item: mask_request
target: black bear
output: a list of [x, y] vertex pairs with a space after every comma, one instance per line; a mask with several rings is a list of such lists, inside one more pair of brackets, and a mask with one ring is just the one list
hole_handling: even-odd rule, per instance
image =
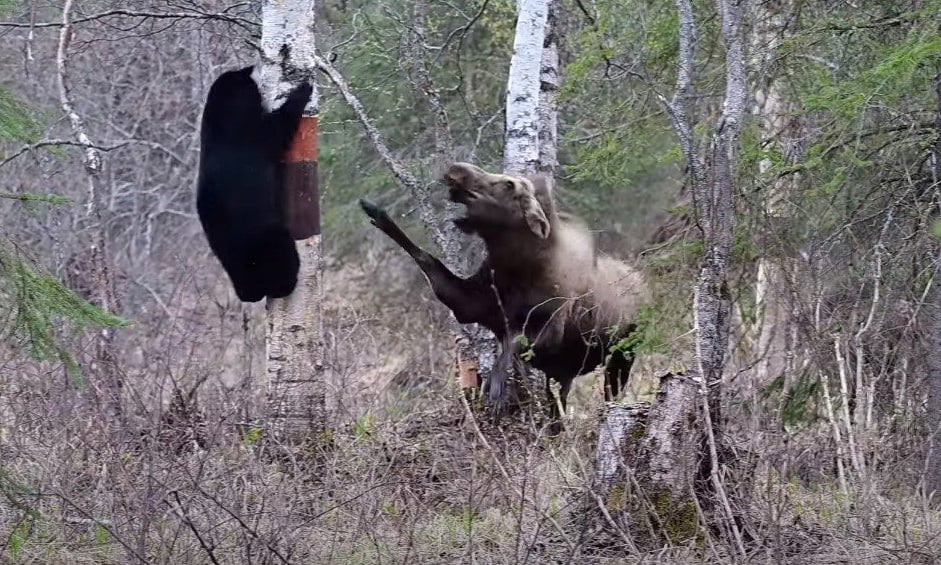
[[312, 86], [306, 82], [292, 90], [282, 105], [272, 112], [266, 109], [257, 83], [253, 75], [254, 66], [223, 73], [211, 86], [203, 113], [201, 125], [201, 147], [197, 193], [197, 211], [210, 246], [226, 271], [241, 302], [256, 302], [265, 297], [282, 298], [291, 294], [296, 286], [299, 260], [295, 244], [286, 227], [283, 199], [283, 154], [289, 147], [312, 91]]

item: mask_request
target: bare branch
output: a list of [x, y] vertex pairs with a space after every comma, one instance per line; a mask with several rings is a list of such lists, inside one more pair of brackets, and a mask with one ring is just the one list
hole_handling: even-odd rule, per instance
[[676, 0], [676, 5], [679, 15], [679, 45], [677, 79], [674, 94], [669, 102], [661, 93], [657, 95], [666, 109], [672, 124], [680, 140], [681, 146], [694, 179], [704, 180], [701, 162], [692, 133], [692, 127], [688, 101], [691, 96], [695, 67], [695, 54], [698, 41], [698, 32], [691, 0]]
[[[24, 146], [1, 161], [0, 162], [0, 168], [17, 158], [27, 153], [44, 147], [61, 146], [76, 146], [86, 148], [90, 147], [88, 145], [80, 141], [57, 139], [48, 139]], [[128, 145], [132, 141], [126, 141], [111, 145], [100, 145], [90, 144], [91, 147], [96, 150], [108, 152]]]
[[116, 17], [134, 17], [150, 19], [172, 20], [191, 19], [224, 21], [237, 24], [243, 27], [258, 28], [258, 23], [248, 19], [221, 13], [210, 13], [194, 11], [190, 12], [156, 12], [138, 11], [123, 9], [115, 9], [75, 19], [70, 22], [63, 21], [57, 22], [0, 22], [0, 27], [15, 28], [27, 28], [31, 29], [60, 27], [65, 28], [74, 25]]
[[438, 225], [430, 205], [426, 205], [428, 198], [424, 196], [427, 190], [411, 172], [397, 159], [393, 156], [386, 143], [382, 134], [371, 120], [362, 103], [351, 89], [349, 85], [337, 69], [328, 63], [321, 56], [315, 56], [315, 64], [332, 82], [356, 115], [365, 130], [367, 135], [378, 153], [401, 185], [415, 196], [419, 204], [419, 213], [422, 220], [431, 230], [436, 243], [441, 249], [446, 249], [447, 241], [445, 235]]

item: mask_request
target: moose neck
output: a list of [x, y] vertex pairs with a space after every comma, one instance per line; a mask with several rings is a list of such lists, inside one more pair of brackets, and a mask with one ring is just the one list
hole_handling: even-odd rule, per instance
[[550, 232], [548, 238], [539, 238], [526, 228], [490, 230], [482, 230], [477, 232], [484, 241], [491, 266], [497, 271], [509, 274], [517, 273], [537, 276], [546, 270], [551, 262], [551, 252], [553, 248], [556, 235], [555, 225], [551, 225]]

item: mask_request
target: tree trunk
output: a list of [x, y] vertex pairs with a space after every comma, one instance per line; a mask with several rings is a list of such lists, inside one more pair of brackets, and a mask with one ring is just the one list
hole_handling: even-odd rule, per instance
[[[443, 172], [454, 159], [454, 149], [448, 114], [428, 68], [423, 41], [425, 34], [428, 5], [418, 2], [414, 10], [414, 26], [409, 32], [408, 55], [414, 66], [414, 85], [423, 95], [434, 118], [434, 138], [435, 152], [430, 170]], [[461, 324], [451, 315], [450, 327], [456, 346], [455, 367], [459, 386], [470, 395], [480, 386], [480, 373], [489, 374], [493, 367], [497, 342], [491, 332], [476, 324]], [[440, 223], [441, 244], [445, 265], [460, 277], [468, 277], [474, 272], [475, 260], [482, 256], [482, 243], [478, 240], [465, 237], [449, 219]], [[430, 211], [432, 206], [426, 189], [418, 191], [419, 205]], [[447, 217], [457, 216], [460, 205], [447, 202]], [[438, 229], [438, 225], [425, 224], [428, 229]]]
[[[450, 221], [442, 221], [435, 212], [430, 196], [429, 186], [420, 182], [403, 163], [395, 158], [386, 144], [383, 136], [368, 115], [365, 108], [338, 70], [318, 56], [316, 60], [319, 69], [324, 72], [353, 111], [364, 128], [368, 137], [382, 160], [391, 171], [399, 184], [409, 192], [415, 200], [421, 221], [431, 233], [434, 241], [444, 255], [444, 263], [457, 274], [464, 276], [469, 275], [472, 253], [462, 252], [460, 231]], [[487, 373], [493, 368], [495, 344], [492, 333], [475, 324], [459, 326], [452, 316], [452, 329], [454, 333], [457, 352], [457, 368], [459, 384], [466, 389], [475, 388], [478, 383], [478, 372]], [[436, 92], [429, 84], [426, 94], [439, 122], [448, 118]], [[450, 136], [445, 127], [436, 122], [436, 147], [450, 147]]]
[[[927, 328], [930, 338], [930, 346], [927, 358], [927, 401], [925, 423], [928, 434], [928, 453], [925, 470], [924, 485], [925, 495], [932, 496], [935, 505], [941, 505], [941, 246], [935, 255], [934, 275], [931, 282], [931, 287], [926, 306], [928, 323]], [[933, 165], [932, 170], [936, 197], [941, 205], [941, 189], [937, 188], [941, 182], [941, 70], [939, 70], [934, 80], [935, 98], [935, 144], [933, 148]]]
[[529, 175], [538, 171], [540, 162], [539, 107], [541, 92], [541, 71], [543, 64], [543, 51], [550, 0], [519, 0], [514, 44], [514, 51], [511, 61], [507, 85], [506, 106], [506, 135], [504, 157], [504, 169], [508, 174]]
[[[723, 483], [721, 420], [722, 381], [730, 330], [731, 299], [727, 283], [728, 262], [733, 238], [734, 217], [733, 184], [739, 136], [746, 100], [744, 45], [742, 33], [742, 3], [737, 0], [716, 0], [726, 52], [726, 86], [722, 110], [713, 129], [705, 159], [696, 135], [696, 124], [689, 105], [693, 89], [698, 32], [692, 0], [675, 0], [679, 18], [679, 40], [677, 81], [672, 100], [660, 97], [680, 143], [691, 179], [694, 214], [702, 233], [704, 250], [699, 274], [695, 283], [693, 307], [695, 338], [695, 363], [691, 377], [698, 383], [699, 430], [703, 441], [698, 443], [704, 452], [701, 459], [705, 463], [699, 472], [708, 477], [710, 507], [725, 516], [724, 526], [739, 552], [744, 556], [744, 546]], [[690, 469], [681, 469], [686, 476], [684, 484], [693, 484], [696, 472]], [[674, 414], [674, 418], [689, 418], [694, 414], [692, 406], [686, 406], [686, 413]], [[682, 491], [673, 494], [672, 504], [683, 504], [683, 495]], [[646, 434], [660, 433], [656, 427], [648, 427]], [[658, 488], [640, 483], [641, 489]], [[683, 411], [681, 403], [670, 408]]]
[[722, 479], [723, 462], [719, 454], [723, 446], [721, 412], [722, 386], [730, 328], [731, 298], [727, 283], [728, 262], [732, 244], [735, 215], [733, 178], [735, 173], [739, 137], [747, 95], [742, 17], [743, 4], [736, 0], [716, 0], [726, 51], [726, 85], [723, 108], [714, 130], [710, 149], [708, 181], [694, 183], [694, 210], [702, 230], [704, 241], [704, 255], [699, 276], [694, 288], [694, 328], [696, 332], [695, 368], [700, 380], [703, 420], [708, 456], [710, 482], [717, 507], [724, 511], [728, 530], [739, 551], [744, 555], [744, 550]]
[[928, 372], [926, 381], [927, 391], [927, 400], [925, 422], [929, 440], [927, 444], [928, 450], [924, 481], [924, 493], [932, 499], [935, 506], [941, 505], [941, 285], [941, 252], [935, 256], [936, 264], [927, 306], [927, 330], [930, 335], [930, 347], [927, 358]]
[[[775, 379], [789, 375], [789, 346], [791, 329], [788, 278], [789, 261], [776, 251], [772, 239], [780, 230], [789, 214], [787, 208], [788, 195], [796, 179], [796, 174], [774, 178], [763, 188], [762, 211], [765, 219], [762, 256], [758, 260], [755, 292], [756, 310], [755, 328], [757, 362], [753, 379], [748, 379], [746, 396], [756, 401], [759, 390]], [[754, 112], [757, 117], [762, 145], [766, 147], [776, 147], [787, 161], [796, 161], [789, 134], [796, 122], [791, 105], [785, 100], [781, 80], [769, 74], [786, 27], [784, 12], [790, 5], [789, 0], [758, 2], [752, 33], [752, 58], [757, 77], [754, 93]], [[759, 178], [764, 178], [772, 166], [772, 159], [766, 158], [758, 162]], [[791, 383], [785, 383], [786, 390]]]
[[596, 504], [602, 505], [619, 528], [626, 530], [645, 547], [658, 548], [664, 543], [683, 543], [695, 538], [699, 532], [699, 523], [691, 478], [696, 476], [699, 465], [699, 435], [696, 431], [695, 420], [699, 390], [698, 383], [686, 375], [667, 374], [661, 378], [657, 397], [653, 405], [641, 404], [628, 407], [615, 405], [608, 408], [605, 421], [600, 430], [596, 458], [595, 486]]
[[[519, 0], [514, 42], [514, 51], [511, 59], [507, 82], [504, 160], [504, 171], [510, 175], [530, 176], [537, 172], [547, 172], [555, 167], [556, 155], [556, 92], [558, 85], [558, 56], [553, 37], [548, 30], [550, 5], [554, 0]], [[526, 398], [525, 391], [517, 386], [518, 381], [510, 379], [504, 392], [504, 399], [513, 399], [518, 402]], [[531, 389], [536, 389], [535, 380], [541, 377], [533, 370], [529, 382]], [[548, 40], [552, 45], [550, 49], [544, 48]], [[546, 163], [541, 160], [542, 156], [548, 157]]]
[[559, 7], [559, 0], [549, 0], [540, 72], [540, 91], [538, 111], [539, 120], [538, 127], [539, 149], [539, 157], [538, 170], [553, 178], [559, 166], [558, 159], [558, 95], [560, 84], [557, 22]]
[[[267, 303], [266, 368], [268, 379], [267, 431], [269, 438], [286, 443], [296, 443], [324, 428], [325, 387], [323, 374], [322, 317], [322, 248], [319, 224], [319, 199], [316, 170], [316, 128], [318, 97], [315, 89], [286, 158], [285, 192], [292, 233], [296, 237], [311, 235], [299, 243], [300, 267], [296, 290], [288, 298], [271, 300]], [[261, 81], [264, 94], [271, 108], [301, 80], [313, 80], [316, 67], [314, 44], [314, 0], [266, 0], [262, 6], [262, 52]]]
[[[103, 162], [100, 151], [96, 148], [88, 134], [84, 121], [73, 105], [70, 85], [68, 63], [68, 51], [73, 32], [70, 17], [72, 1], [66, 0], [63, 8], [57, 55], [57, 75], [61, 108], [68, 119], [74, 136], [84, 150], [83, 162], [88, 180], [88, 196], [86, 206], [86, 232], [88, 236], [88, 263], [91, 268], [91, 301], [105, 311], [115, 312], [119, 309], [113, 280], [106, 228], [100, 202], [103, 190], [102, 181]], [[110, 422], [120, 418], [123, 381], [119, 372], [114, 350], [114, 336], [112, 328], [101, 328], [96, 335], [94, 353], [91, 369], [94, 379], [91, 384], [99, 407]]]

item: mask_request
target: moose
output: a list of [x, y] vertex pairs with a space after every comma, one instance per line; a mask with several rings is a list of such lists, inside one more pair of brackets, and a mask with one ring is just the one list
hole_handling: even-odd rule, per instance
[[[612, 400], [627, 384], [634, 355], [628, 338], [637, 326], [630, 320], [636, 313], [644, 288], [639, 274], [622, 262], [597, 253], [591, 233], [577, 218], [556, 209], [549, 178], [542, 175], [526, 178], [487, 172], [473, 165], [459, 162], [451, 165], [444, 176], [451, 201], [465, 206], [466, 215], [453, 221], [461, 231], [481, 237], [487, 254], [477, 272], [465, 280], [451, 272], [439, 259], [417, 246], [381, 208], [361, 199], [360, 205], [373, 224], [411, 256], [428, 280], [437, 299], [451, 310], [460, 324], [478, 323], [494, 333], [500, 344], [500, 354], [487, 383], [487, 397], [493, 403], [502, 403], [510, 371], [523, 372], [523, 358], [545, 373], [552, 434], [560, 431], [559, 404], [564, 412], [573, 379], [605, 363], [605, 400]], [[556, 399], [549, 380], [560, 383], [560, 394]]]

